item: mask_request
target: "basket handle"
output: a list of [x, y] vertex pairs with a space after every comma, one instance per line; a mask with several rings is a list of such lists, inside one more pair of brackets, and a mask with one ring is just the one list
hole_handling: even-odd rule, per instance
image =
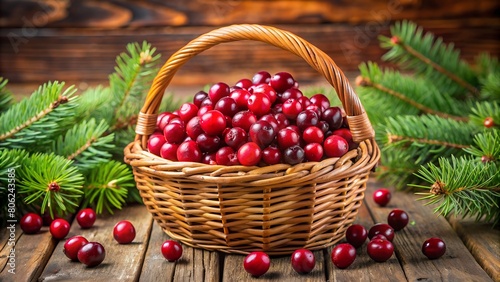
[[345, 75], [329, 56], [319, 49], [305, 40], [289, 32], [274, 27], [251, 24], [240, 24], [220, 28], [204, 34], [193, 40], [172, 55], [159, 71], [153, 82], [140, 113], [139, 114], [136, 129], [136, 140], [141, 140], [142, 147], [146, 149], [148, 137], [154, 132], [160, 104], [166, 88], [179, 68], [190, 59], [200, 53], [212, 47], [221, 43], [245, 40], [261, 41], [288, 51], [302, 58], [314, 69], [324, 76], [329, 83], [334, 87], [346, 113], [349, 126], [355, 143], [374, 138], [374, 131], [362, 105]]

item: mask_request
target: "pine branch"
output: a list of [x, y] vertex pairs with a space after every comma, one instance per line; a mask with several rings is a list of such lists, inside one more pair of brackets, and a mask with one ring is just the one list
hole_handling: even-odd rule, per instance
[[103, 162], [108, 162], [111, 157], [110, 151], [114, 146], [114, 134], [103, 136], [109, 127], [103, 119], [99, 124], [93, 118], [91, 119], [77, 124], [71, 129], [66, 132], [65, 136], [61, 136], [52, 144], [52, 151], [59, 155], [63, 156], [69, 160], [75, 160], [75, 165], [80, 168], [81, 172], [92, 168]]
[[435, 39], [434, 35], [430, 33], [423, 34], [423, 29], [418, 27], [416, 24], [408, 21], [403, 21], [397, 23], [391, 27], [392, 38], [380, 37], [382, 47], [390, 50], [383, 57], [384, 60], [396, 62], [404, 69], [409, 69], [434, 81], [440, 88], [442, 92], [447, 92], [455, 96], [463, 96], [465, 90], [469, 92], [478, 97], [478, 81], [473, 71], [467, 63], [460, 59], [460, 52], [454, 48], [453, 44], [444, 44], [442, 38]]
[[0, 146], [32, 150], [39, 146], [43, 146], [50, 142], [53, 137], [59, 134], [69, 126], [73, 120], [74, 113], [74, 109], [77, 105], [77, 97], [73, 96], [75, 92], [74, 88], [70, 87], [63, 92], [64, 83], [54, 82], [49, 82], [42, 86], [29, 97], [14, 105], [5, 112], [0, 115]]
[[[433, 114], [445, 118], [450, 118], [462, 121], [468, 120], [462, 116], [465, 112], [466, 107], [465, 104], [457, 106], [450, 96], [439, 92], [437, 88], [426, 79], [403, 75], [398, 72], [387, 69], [383, 70], [375, 63], [370, 62], [360, 65], [361, 76], [356, 79], [359, 93], [370, 117], [377, 123], [389, 116], [427, 114]], [[378, 109], [380, 104], [386, 105], [383, 112]]]
[[483, 133], [477, 134], [474, 138], [474, 145], [469, 148], [463, 149], [469, 154], [476, 157], [476, 160], [484, 163], [491, 162], [495, 162], [500, 165], [500, 133], [497, 129], [493, 131], [488, 131]]
[[105, 209], [112, 214], [114, 208], [121, 209], [122, 205], [126, 203], [127, 195], [129, 190], [135, 188], [135, 184], [133, 176], [128, 166], [122, 163], [114, 161], [103, 163], [91, 170], [87, 176], [87, 180], [84, 186], [85, 196], [83, 206], [94, 206], [97, 213], [101, 213]]
[[452, 158], [441, 158], [438, 166], [430, 164], [426, 167], [422, 167], [416, 176], [433, 185], [430, 186], [412, 185], [418, 188], [426, 189], [430, 188], [429, 192], [421, 193], [416, 193], [422, 196], [420, 200], [427, 200], [427, 204], [438, 204], [434, 211], [445, 216], [451, 213], [460, 215], [464, 217], [469, 216], [475, 216], [477, 220], [483, 219], [488, 222], [493, 222], [494, 226], [500, 222], [500, 188], [498, 178], [494, 176], [498, 173], [499, 167], [493, 162], [483, 164], [472, 159], [464, 157], [460, 158], [450, 157]]
[[68, 213], [73, 213], [78, 206], [83, 193], [82, 188], [84, 177], [78, 172], [77, 167], [72, 165], [73, 162], [55, 154], [34, 153], [24, 160], [17, 172], [19, 176], [19, 193], [25, 196], [24, 200], [26, 204], [40, 206], [40, 212], [43, 214], [47, 209], [53, 219], [55, 215], [62, 216]]
[[498, 75], [500, 71], [500, 63], [497, 57], [492, 57], [490, 54], [482, 52], [484, 53], [480, 53], [475, 59], [475, 61], [477, 68], [477, 73], [479, 77], [479, 79], [483, 79], [491, 75]]
[[496, 101], [486, 102], [477, 102], [471, 110], [472, 114], [470, 115], [470, 119], [471, 123], [475, 125], [479, 128], [484, 128], [486, 129], [489, 128], [485, 126], [486, 119], [490, 119], [492, 123], [489, 129], [496, 129], [500, 128], [500, 100]]
[[108, 125], [113, 121], [113, 117], [111, 114], [113, 111], [112, 105], [112, 100], [113, 96], [111, 94], [110, 88], [99, 85], [99, 86], [88, 89], [81, 94], [78, 103], [79, 104], [77, 108], [75, 108], [75, 114], [78, 122], [84, 119], [89, 119], [93, 118], [97, 121], [105, 120]]
[[13, 97], [11, 93], [8, 90], [6, 86], [8, 82], [8, 80], [3, 78], [4, 77], [0, 77], [0, 113], [6, 111], [12, 102], [13, 101]]

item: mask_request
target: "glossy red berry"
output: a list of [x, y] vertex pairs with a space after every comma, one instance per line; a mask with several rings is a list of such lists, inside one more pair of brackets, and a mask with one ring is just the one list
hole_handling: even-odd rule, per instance
[[342, 128], [335, 130], [331, 133], [334, 135], [337, 135], [342, 137], [343, 138], [348, 142], [349, 148], [350, 149], [356, 148], [356, 144], [353, 140], [352, 134], [350, 130], [346, 128]]
[[264, 120], [260, 120], [253, 124], [252, 124], [249, 130], [249, 134], [251, 141], [255, 142], [258, 145], [263, 149], [264, 148], [271, 144], [275, 138], [276, 133], [275, 133], [274, 129], [270, 123]]
[[102, 262], [105, 258], [106, 253], [104, 248], [100, 243], [96, 242], [89, 242], [79, 249], [77, 256], [79, 261], [89, 267], [94, 267], [102, 263]]
[[305, 153], [303, 148], [297, 145], [296, 146], [292, 146], [285, 149], [283, 153], [283, 159], [287, 164], [294, 165], [298, 164], [304, 161], [305, 157]]
[[312, 104], [316, 105], [317, 106], [323, 111], [330, 107], [330, 103], [328, 98], [323, 94], [316, 94], [312, 96], [311, 96], [310, 100]]
[[224, 134], [224, 140], [225, 144], [229, 146], [235, 150], [239, 149], [240, 146], [247, 142], [248, 139], [246, 131], [240, 127], [235, 127], [228, 129]]
[[325, 109], [322, 114], [322, 120], [326, 121], [329, 125], [329, 131], [333, 131], [341, 127], [343, 123], [342, 110], [338, 107], [330, 107], [326, 109]]
[[68, 234], [70, 230], [70, 224], [64, 219], [55, 219], [51, 224], [49, 228], [51, 234], [53, 238], [60, 240], [66, 237]]
[[304, 147], [305, 159], [306, 159], [311, 162], [318, 162], [322, 160], [324, 154], [324, 150], [320, 143], [312, 143], [308, 144]]
[[196, 142], [191, 140], [192, 141], [187, 141], [180, 144], [177, 150], [177, 157], [178, 161], [196, 162], [200, 162], [201, 161], [202, 153], [198, 146], [197, 146]]
[[149, 152], [155, 155], [160, 156], [160, 152], [161, 148], [166, 141], [163, 135], [159, 134], [153, 134], [149, 137], [147, 146]]
[[197, 137], [202, 133], [204, 133], [203, 129], [201, 128], [200, 117], [198, 116], [196, 116], [194, 117], [188, 121], [185, 127], [186, 133], [192, 140], [196, 140]]
[[388, 218], [387, 220], [389, 225], [396, 231], [398, 231], [402, 229], [408, 224], [409, 220], [408, 214], [404, 211], [400, 209], [394, 209], [389, 213]]
[[91, 208], [86, 208], [79, 211], [76, 216], [76, 219], [81, 228], [91, 228], [95, 222], [96, 220], [96, 215], [95, 211]]
[[372, 239], [375, 235], [380, 234], [386, 237], [387, 239], [388, 240], [392, 242], [394, 238], [394, 230], [390, 225], [383, 223], [379, 223], [374, 225], [369, 229], [368, 234], [368, 239]]
[[165, 140], [170, 143], [178, 144], [182, 143], [186, 136], [186, 129], [184, 124], [182, 123], [174, 123], [172, 122], [165, 126], [163, 133], [164, 133]]
[[166, 142], [162, 147], [160, 151], [160, 156], [165, 159], [172, 161], [177, 161], [177, 152], [179, 145]]
[[200, 124], [204, 132], [208, 134], [209, 135], [218, 135], [222, 133], [226, 127], [226, 121], [225, 117], [221, 112], [216, 110], [212, 110], [204, 114], [200, 117]]
[[319, 121], [319, 118], [316, 112], [312, 110], [304, 110], [297, 115], [296, 120], [296, 124], [301, 131], [302, 131], [309, 127], [318, 125]]
[[234, 165], [238, 165], [239, 163], [237, 155], [237, 151], [235, 151], [232, 147], [226, 146], [221, 148], [216, 152], [215, 159], [216, 157], [216, 163], [220, 165], [224, 165], [229, 166]]
[[274, 75], [271, 78], [269, 82], [270, 86], [272, 86], [276, 91], [281, 93], [288, 89], [293, 87], [295, 83], [295, 81], [291, 74], [287, 72], [279, 72]]
[[364, 226], [357, 224], [352, 224], [346, 231], [346, 238], [347, 242], [354, 246], [356, 248], [357, 248], [363, 245], [366, 240], [368, 236], [368, 232]]
[[63, 252], [67, 257], [73, 261], [78, 261], [78, 252], [82, 247], [88, 243], [88, 241], [85, 237], [78, 235], [67, 239], [64, 245]]
[[189, 120], [196, 116], [199, 109], [198, 106], [193, 103], [183, 103], [179, 109], [179, 116], [183, 122], [187, 123]]
[[183, 250], [182, 246], [179, 242], [172, 240], [167, 240], [162, 244], [161, 248], [161, 252], [167, 261], [172, 262], [176, 261], [182, 256]]
[[375, 239], [370, 241], [367, 245], [367, 252], [371, 259], [372, 258], [374, 261], [379, 262], [384, 262], [388, 260], [393, 254], [394, 250], [394, 246], [393, 245], [390, 241], [381, 239]]
[[249, 142], [244, 144], [238, 149], [237, 156], [239, 163], [245, 166], [252, 166], [256, 165], [260, 162], [262, 155], [262, 151], [258, 144], [254, 142]]
[[305, 274], [309, 273], [314, 269], [315, 265], [315, 258], [314, 254], [310, 250], [301, 248], [303, 249], [298, 249], [293, 252], [291, 256], [291, 263], [293, 268], [297, 273], [301, 274]]
[[252, 93], [248, 99], [247, 104], [249, 110], [253, 112], [256, 116], [262, 116], [270, 112], [271, 106], [272, 105], [271, 101], [267, 95], [263, 93]]
[[495, 123], [492, 117], [486, 117], [483, 122], [483, 124], [486, 128], [490, 128], [496, 125], [495, 124]]
[[220, 137], [216, 136], [211, 136], [204, 133], [201, 133], [196, 139], [196, 143], [202, 152], [206, 152], [210, 153], [215, 152], [221, 147], [222, 143]]
[[302, 135], [303, 140], [308, 144], [311, 143], [317, 143], [322, 144], [324, 140], [324, 134], [320, 128], [315, 126], [309, 126], [303, 130]]
[[230, 88], [226, 83], [220, 82], [211, 86], [209, 90], [208, 95], [210, 99], [213, 103], [217, 103], [220, 99], [224, 97], [229, 96], [230, 92]]
[[126, 220], [124, 220], [119, 222], [114, 226], [113, 231], [113, 236], [116, 241], [121, 244], [126, 244], [131, 243], [134, 239], [136, 235], [136, 231], [135, 228], [131, 222]]
[[295, 120], [300, 112], [302, 112], [304, 108], [303, 107], [301, 103], [296, 99], [288, 99], [283, 103], [282, 108], [283, 113], [287, 118], [291, 120]]
[[441, 239], [436, 237], [433, 237], [428, 239], [423, 243], [422, 248], [422, 253], [427, 257], [430, 259], [436, 259], [444, 255], [446, 251], [446, 246], [445, 242]]
[[238, 88], [246, 89], [250, 88], [253, 84], [252, 80], [246, 78], [242, 78], [244, 79], [240, 79], [237, 83], [236, 81], [235, 86], [240, 87]]
[[248, 108], [248, 104], [247, 103], [248, 99], [250, 96], [251, 95], [249, 91], [245, 89], [236, 89], [231, 92], [229, 97], [233, 99], [236, 103], [240, 111], [245, 110]]
[[336, 157], [341, 157], [348, 152], [349, 148], [347, 141], [343, 138], [337, 135], [332, 135], [328, 137], [325, 140], [323, 145], [326, 156], [331, 157], [329, 158]]
[[208, 93], [204, 92], [206, 91], [201, 90], [194, 95], [193, 99], [193, 103], [199, 108], [201, 107], [201, 103], [207, 98], [208, 98]]
[[374, 236], [369, 240], [374, 240], [379, 239], [388, 240], [386, 236], [385, 238], [385, 236], [381, 234], [378, 234]]
[[281, 151], [278, 148], [269, 146], [271, 147], [269, 147], [265, 148], [262, 152], [262, 160], [268, 165], [272, 165], [276, 164], [281, 163], [282, 157]]
[[297, 131], [290, 128], [285, 128], [278, 131], [277, 137], [277, 141], [281, 149], [285, 149], [289, 147], [296, 146], [300, 144], [300, 136], [298, 132]]
[[29, 234], [34, 234], [39, 232], [42, 227], [43, 223], [42, 217], [40, 215], [33, 213], [27, 213], [21, 218], [20, 222], [20, 226], [24, 233]]
[[251, 89], [253, 94], [260, 93], [265, 94], [269, 99], [272, 105], [277, 99], [277, 94], [275, 89], [267, 84], [262, 83], [264, 84], [259, 84], [252, 87]]
[[281, 103], [283, 103], [289, 99], [297, 100], [300, 102], [301, 97], [303, 97], [303, 93], [298, 89], [294, 88], [290, 88], [282, 93], [278, 101]]
[[241, 111], [235, 114], [232, 119], [232, 126], [235, 127], [240, 127], [247, 132], [248, 132], [252, 124], [253, 124], [257, 121], [257, 117], [256, 116], [253, 112], [247, 110], [245, 111]]
[[383, 188], [376, 190], [373, 195], [373, 199], [379, 206], [383, 207], [387, 205], [389, 203], [392, 196], [390, 190]]
[[270, 266], [270, 259], [268, 255], [266, 253], [257, 251], [258, 252], [253, 252], [247, 255], [244, 260], [244, 269], [250, 274], [255, 277], [259, 277], [265, 274], [268, 270]]
[[236, 102], [233, 98], [229, 97], [223, 97], [216, 103], [214, 109], [219, 111], [226, 116], [233, 117], [239, 110], [239, 108]]
[[356, 252], [355, 247], [348, 243], [343, 243], [336, 245], [333, 249], [331, 255], [331, 259], [333, 263], [336, 267], [340, 269], [344, 269], [350, 266], [354, 261], [356, 257]]
[[252, 81], [254, 85], [260, 84], [263, 83], [267, 83], [270, 81], [271, 77], [270, 73], [266, 71], [259, 71], [252, 77]]

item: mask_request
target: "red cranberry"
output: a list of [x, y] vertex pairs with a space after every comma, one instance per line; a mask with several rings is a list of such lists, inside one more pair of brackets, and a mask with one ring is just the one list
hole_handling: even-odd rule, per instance
[[495, 127], [495, 123], [493, 118], [491, 117], [486, 117], [483, 122], [484, 127], [489, 128], [493, 127], [494, 125]]
[[82, 236], [78, 235], [67, 239], [64, 245], [63, 253], [70, 259], [73, 261], [78, 261], [78, 252], [82, 247], [88, 243], [88, 240]]
[[281, 163], [282, 155], [279, 149], [275, 147], [266, 147], [262, 152], [262, 160], [268, 165], [272, 165], [276, 164]]
[[427, 257], [430, 259], [436, 259], [444, 255], [446, 251], [446, 245], [442, 239], [435, 237], [433, 237], [428, 239], [423, 243], [422, 248], [422, 253]]
[[237, 156], [239, 163], [246, 166], [251, 166], [256, 165], [258, 164], [260, 160], [262, 155], [262, 151], [258, 144], [254, 142], [249, 142], [244, 144], [238, 149]]
[[319, 162], [323, 158], [324, 152], [323, 147], [318, 143], [308, 143], [304, 148], [305, 157], [308, 161], [315, 162]]
[[284, 102], [282, 107], [283, 113], [287, 118], [291, 120], [295, 120], [297, 117], [299, 113], [303, 111], [303, 108], [301, 104], [298, 100], [294, 99], [289, 99]]
[[208, 96], [206, 99], [202, 101], [199, 108], [201, 109], [201, 108], [205, 107], [209, 106], [207, 107], [212, 107], [213, 109], [214, 105], [214, 103]]
[[233, 98], [229, 97], [223, 97], [216, 103], [214, 109], [219, 111], [226, 116], [233, 117], [238, 111], [238, 106], [236, 102]]
[[293, 268], [297, 273], [301, 274], [305, 274], [309, 273], [314, 269], [315, 265], [315, 258], [314, 254], [310, 250], [304, 249], [296, 249], [292, 254], [291, 259], [291, 263]]
[[317, 128], [318, 126], [326, 137], [326, 134], [329, 130], [329, 125], [326, 121], [322, 120], [320, 120], [317, 126]]
[[178, 144], [182, 143], [186, 136], [186, 130], [184, 124], [178, 123], [173, 123], [171, 122], [165, 127], [164, 132], [164, 136], [167, 141], [167, 142], [171, 143]]
[[332, 251], [331, 255], [331, 259], [333, 263], [336, 267], [340, 269], [344, 269], [350, 266], [354, 261], [356, 257], [356, 251], [354, 247], [350, 244], [346, 243], [342, 243], [335, 246]]
[[346, 128], [342, 128], [335, 130], [331, 133], [334, 135], [337, 135], [342, 137], [348, 142], [349, 148], [349, 149], [353, 149], [357, 147], [357, 145], [353, 140], [352, 134], [350, 130]]
[[297, 115], [296, 120], [296, 124], [299, 128], [301, 131], [306, 129], [306, 128], [311, 126], [315, 126], [318, 124], [319, 120], [318, 116], [316, 112], [311, 110], [304, 110]]
[[79, 261], [89, 267], [94, 267], [102, 263], [102, 262], [105, 258], [105, 250], [103, 246], [99, 243], [97, 242], [89, 242], [79, 249], [77, 256]]
[[390, 225], [383, 223], [378, 223], [371, 227], [368, 232], [368, 236], [371, 240], [375, 235], [380, 234], [382, 234], [384, 236], [390, 241], [392, 242], [394, 238], [394, 230]]
[[237, 155], [234, 150], [230, 147], [226, 146], [219, 149], [216, 154], [216, 163], [220, 165], [230, 166], [233, 165], [238, 165], [239, 163]]
[[341, 109], [338, 107], [329, 107], [323, 111], [322, 118], [322, 120], [326, 121], [329, 125], [329, 131], [333, 131], [341, 127], [343, 122], [343, 119]]
[[194, 103], [183, 103], [179, 109], [179, 115], [182, 120], [186, 123], [192, 118], [196, 116], [199, 109]]
[[160, 156], [165, 159], [172, 161], [177, 161], [177, 151], [179, 146], [178, 144], [166, 143], [162, 146], [162, 147], [160, 151]]
[[196, 140], [197, 136], [204, 132], [201, 126], [199, 116], [195, 116], [188, 121], [186, 125], [186, 133], [192, 140]]
[[277, 98], [277, 94], [275, 90], [275, 89], [267, 84], [259, 84], [252, 87], [253, 93], [252, 91], [253, 94], [260, 93], [265, 94], [269, 99], [272, 105], [276, 100]]
[[20, 226], [24, 233], [29, 234], [34, 234], [39, 232], [42, 227], [43, 223], [42, 217], [40, 215], [33, 213], [27, 213], [21, 218], [20, 222]]
[[79, 225], [83, 228], [88, 228], [92, 227], [95, 222], [96, 218], [96, 214], [94, 210], [91, 208], [86, 208], [79, 211], [76, 216], [76, 219]]
[[313, 105], [309, 98], [305, 96], [302, 96], [297, 99], [302, 105], [304, 109], [308, 109], [306, 108], [310, 106]]
[[311, 103], [317, 106], [323, 111], [330, 107], [330, 103], [328, 98], [323, 94], [314, 94], [310, 99]]
[[289, 147], [299, 145], [300, 143], [300, 136], [298, 132], [290, 128], [285, 128], [278, 131], [277, 138], [278, 143], [280, 148], [285, 149]]
[[391, 192], [387, 189], [383, 188], [375, 191], [373, 195], [373, 199], [379, 206], [384, 207], [388, 204], [391, 198]]
[[286, 164], [294, 165], [300, 163], [304, 160], [305, 156], [305, 154], [304, 149], [297, 145], [295, 146], [289, 147], [285, 149], [283, 153], [283, 158]]
[[253, 76], [252, 81], [254, 85], [260, 84], [263, 83], [267, 83], [270, 81], [271, 75], [266, 71], [259, 71]]
[[354, 246], [356, 248], [357, 248], [363, 245], [366, 240], [368, 236], [368, 233], [365, 227], [361, 225], [357, 224], [352, 224], [346, 231], [346, 238], [347, 242]]
[[312, 143], [317, 143], [322, 144], [324, 140], [324, 134], [321, 129], [315, 126], [309, 126], [303, 130], [302, 137], [303, 139], [307, 144]]
[[228, 131], [224, 133], [224, 140], [225, 144], [236, 150], [242, 145], [247, 142], [247, 134], [245, 130], [244, 130], [240, 127], [233, 127], [228, 130]]
[[53, 238], [60, 240], [67, 236], [70, 230], [70, 224], [64, 219], [55, 219], [51, 224], [49, 229], [51, 234]]
[[408, 224], [409, 220], [408, 214], [404, 211], [400, 209], [394, 209], [389, 213], [388, 218], [387, 220], [389, 225], [396, 231], [398, 231], [402, 229]]
[[379, 262], [384, 262], [388, 260], [393, 254], [394, 250], [394, 246], [393, 245], [390, 241], [381, 239], [375, 239], [370, 241], [367, 245], [367, 252], [371, 259], [372, 258], [374, 261]]
[[179, 242], [172, 240], [167, 240], [162, 244], [161, 248], [161, 252], [167, 261], [172, 262], [176, 261], [182, 256], [183, 250], [182, 246]]
[[263, 93], [252, 93], [248, 99], [247, 103], [248, 109], [252, 111], [256, 116], [262, 116], [270, 112], [271, 106], [272, 103], [267, 95]]
[[262, 252], [252, 252], [245, 257], [244, 262], [244, 269], [250, 274], [255, 277], [259, 277], [266, 273], [268, 270], [270, 266], [270, 259], [268, 255], [266, 253]]
[[209, 134], [210, 135], [217, 135], [221, 134], [226, 127], [226, 120], [224, 116], [221, 112], [216, 110], [212, 110], [204, 114], [200, 117], [200, 122], [201, 126], [205, 133]]
[[243, 89], [247, 89], [251, 87], [253, 84], [253, 83], [250, 79], [244, 78], [245, 79], [241, 79], [234, 85]]
[[381, 234], [378, 234], [374, 236], [369, 240], [374, 240], [379, 239], [388, 240], [386, 236], [385, 238], [385, 236]]
[[281, 96], [279, 100], [280, 103], [283, 103], [289, 99], [299, 100], [302, 96], [303, 98], [303, 93], [298, 89], [294, 88], [290, 88], [282, 93]]
[[275, 133], [277, 133], [279, 129], [279, 125], [277, 120], [273, 114], [267, 114], [263, 116], [258, 120], [261, 121], [265, 121], [269, 123], [272, 127]]
[[196, 162], [200, 162], [202, 153], [195, 141], [187, 141], [180, 144], [177, 150], [177, 157], [178, 161]]
[[197, 116], [199, 117], [203, 116], [203, 114], [207, 113], [207, 112], [212, 110], [214, 109], [213, 105], [203, 105], [199, 108]]
[[155, 134], [153, 134], [149, 137], [148, 142], [148, 151], [153, 154], [159, 156], [160, 156], [160, 152], [161, 148], [166, 141], [163, 135]]
[[278, 113], [274, 115], [274, 116], [277, 122], [278, 126], [277, 132], [278, 131], [290, 125], [290, 121], [287, 118], [283, 113]]
[[251, 95], [250, 92], [245, 89], [236, 89], [231, 92], [230, 97], [231, 98], [235, 101], [237, 105], [239, 110], [246, 110], [248, 107], [247, 103], [248, 99], [250, 96]]
[[213, 103], [217, 103], [220, 99], [224, 97], [229, 96], [230, 92], [230, 89], [228, 85], [222, 82], [220, 82], [211, 86], [209, 90], [208, 95], [211, 100]]
[[341, 137], [336, 135], [332, 135], [328, 137], [327, 137], [324, 142], [324, 146], [325, 154], [329, 157], [340, 157], [347, 153], [349, 149], [347, 141]]
[[247, 132], [249, 131], [251, 125], [257, 121], [257, 118], [255, 114], [250, 111], [246, 110], [248, 111], [241, 111], [235, 114], [232, 119], [232, 126], [235, 127], [240, 127]]
[[287, 72], [278, 72], [272, 77], [271, 78], [269, 83], [276, 91], [281, 93], [288, 89], [293, 87], [295, 83], [295, 81], [291, 74]]
[[207, 153], [216, 152], [220, 147], [222, 142], [221, 141], [220, 137], [216, 136], [210, 136], [204, 133], [202, 133], [196, 138], [196, 142], [198, 146], [201, 150], [203, 152], [209, 152]]
[[249, 130], [249, 135], [252, 141], [254, 142], [262, 148], [264, 148], [271, 144], [275, 138], [275, 132], [271, 124], [266, 121], [262, 120], [260, 120], [253, 124], [252, 124]]
[[162, 131], [163, 133], [164, 128], [169, 124], [171, 120], [175, 118], [179, 118], [178, 116], [171, 113], [165, 112], [166, 113], [162, 113], [158, 118], [157, 125], [158, 129]]
[[136, 231], [133, 225], [130, 221], [124, 220], [122, 220], [115, 225], [113, 229], [113, 236], [116, 241], [121, 244], [126, 244], [131, 243], [134, 239], [136, 235]]
[[202, 158], [201, 162], [205, 164], [208, 164], [213, 165], [217, 164], [216, 159], [216, 153], [207, 153], [203, 155]]
[[202, 101], [208, 98], [208, 94], [204, 91], [200, 91], [196, 93], [193, 98], [193, 103], [199, 108], [200, 108]]

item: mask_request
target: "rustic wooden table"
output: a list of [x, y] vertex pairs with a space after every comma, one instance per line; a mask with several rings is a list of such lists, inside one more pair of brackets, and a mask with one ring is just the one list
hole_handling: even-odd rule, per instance
[[[15, 260], [9, 258], [11, 248], [9, 244], [10, 232], [5, 228], [0, 231], [0, 281], [165, 281], [252, 281], [256, 279], [245, 272], [242, 265], [244, 256], [205, 251], [184, 246], [183, 257], [175, 263], [167, 262], [160, 253], [160, 246], [168, 237], [152, 219], [144, 206], [135, 205], [126, 207], [112, 215], [100, 215], [92, 228], [83, 230], [73, 221], [69, 236], [82, 235], [92, 241], [102, 242], [106, 250], [106, 258], [102, 264], [94, 268], [88, 268], [77, 262], [70, 262], [63, 253], [63, 242], [52, 239], [47, 227], [43, 227], [41, 233], [34, 235], [25, 235], [17, 225], [15, 235]], [[316, 260], [316, 268], [310, 274], [300, 275], [294, 272], [288, 256], [272, 257], [270, 270], [257, 281], [458, 281], [500, 281], [500, 230], [468, 220], [448, 219], [434, 215], [432, 209], [417, 201], [413, 194], [394, 191], [392, 200], [387, 207], [379, 207], [372, 201], [371, 196], [374, 190], [381, 187], [380, 183], [370, 180], [368, 185], [364, 204], [359, 213], [357, 223], [369, 227], [375, 223], [386, 222], [387, 214], [394, 208], [401, 208], [407, 211], [410, 216], [410, 224], [404, 229], [396, 233], [394, 241], [395, 253], [387, 262], [377, 263], [371, 260], [366, 253], [366, 244], [358, 250], [357, 259], [348, 269], [339, 270], [331, 262], [330, 257], [331, 247], [315, 252]], [[136, 226], [137, 236], [132, 244], [120, 245], [113, 239], [112, 230], [115, 223], [125, 219], [130, 221]], [[447, 253], [438, 260], [428, 260], [420, 251], [423, 240], [435, 236], [441, 237], [447, 243]], [[15, 266], [15, 275], [8, 271]]]

